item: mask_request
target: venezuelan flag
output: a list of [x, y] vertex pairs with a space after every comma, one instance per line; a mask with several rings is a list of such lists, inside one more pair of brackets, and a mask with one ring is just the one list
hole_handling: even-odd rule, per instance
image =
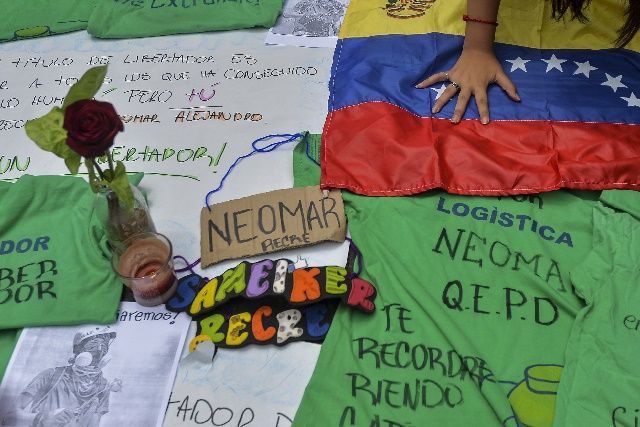
[[334, 54], [328, 111], [323, 132], [322, 163], [322, 187], [345, 188], [356, 193], [374, 196], [410, 195], [438, 187], [452, 193], [472, 195], [505, 195], [551, 191], [562, 187], [580, 189], [640, 189], [640, 36], [621, 50], [612, 47], [624, 18], [624, 4], [615, 0], [593, 1], [588, 11], [590, 21], [587, 25], [574, 21], [554, 21], [547, 1], [534, 2], [503, 0], [499, 12], [495, 51], [504, 69], [517, 87], [523, 102], [515, 103], [495, 84], [488, 89], [491, 124], [481, 125], [473, 97], [460, 125], [450, 123], [457, 96], [439, 114], [431, 114], [431, 107], [446, 85], [438, 84], [426, 89], [417, 89], [413, 86], [433, 73], [450, 70], [463, 48], [465, 0], [351, 0]]

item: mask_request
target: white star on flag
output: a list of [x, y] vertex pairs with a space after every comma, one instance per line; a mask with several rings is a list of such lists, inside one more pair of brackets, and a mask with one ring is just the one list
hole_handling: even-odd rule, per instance
[[563, 72], [562, 67], [562, 63], [566, 62], [566, 60], [557, 58], [553, 53], [552, 56], [549, 60], [542, 59], [542, 61], [546, 62], [547, 64], [546, 72], [548, 73], [550, 71], [555, 68], [559, 70], [561, 72]]
[[574, 73], [573, 72], [574, 75], [579, 74], [584, 74], [588, 79], [589, 77], [590, 70], [591, 71], [597, 70], [597, 68], [590, 65], [589, 61], [584, 62], [582, 63], [575, 61], [574, 62], [578, 67]]
[[601, 85], [609, 86], [613, 89], [614, 93], [616, 92], [618, 88], [627, 88], [627, 86], [621, 83], [621, 81], [622, 75], [618, 75], [620, 76], [614, 78], [607, 73], [605, 73], [606, 77], [607, 77], [607, 81], [602, 83]]
[[430, 89], [436, 92], [436, 98], [435, 96], [436, 101], [442, 94], [446, 88], [446, 86], [445, 84], [441, 84], [443, 85], [439, 88], [433, 88], [433, 87]]
[[527, 72], [526, 67], [526, 63], [531, 61], [525, 60], [520, 57], [517, 58], [513, 60], [506, 60], [512, 64], [510, 72], [512, 72], [518, 69], [525, 71], [523, 72]]
[[636, 107], [640, 107], [640, 99], [636, 98], [635, 94], [632, 92], [630, 96], [631, 97], [621, 97], [621, 99], [625, 100], [629, 104], [626, 106], [630, 107], [634, 106]]

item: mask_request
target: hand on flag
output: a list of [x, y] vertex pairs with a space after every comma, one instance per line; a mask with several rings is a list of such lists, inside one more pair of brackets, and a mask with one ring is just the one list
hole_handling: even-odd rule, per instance
[[439, 82], [447, 81], [451, 82], [433, 105], [432, 113], [439, 113], [447, 102], [449, 102], [459, 90], [458, 99], [451, 120], [454, 124], [459, 123], [465, 112], [471, 97], [474, 96], [482, 124], [488, 124], [490, 119], [487, 88], [491, 84], [498, 84], [512, 100], [517, 102], [521, 100], [513, 83], [507, 76], [492, 50], [471, 48], [466, 47], [462, 52], [461, 56], [451, 70], [447, 72], [440, 72], [432, 75], [418, 84], [416, 88], [425, 88]]

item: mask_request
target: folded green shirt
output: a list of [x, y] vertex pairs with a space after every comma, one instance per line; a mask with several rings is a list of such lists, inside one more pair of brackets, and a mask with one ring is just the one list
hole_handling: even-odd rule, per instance
[[99, 0], [30, 0], [28, 1], [2, 2], [2, 18], [0, 22], [0, 42], [12, 41], [52, 35], [87, 29], [89, 18], [95, 6]]
[[89, 20], [88, 31], [91, 35], [102, 38], [129, 38], [205, 32], [219, 30], [227, 30], [256, 27], [272, 27], [282, 10], [283, 0], [100, 0]]
[[104, 233], [93, 213], [95, 196], [86, 181], [77, 177], [24, 175], [12, 184], [4, 182], [0, 185], [0, 300], [0, 330], [35, 326], [95, 323], [109, 323], [114, 321], [123, 285], [112, 270]]

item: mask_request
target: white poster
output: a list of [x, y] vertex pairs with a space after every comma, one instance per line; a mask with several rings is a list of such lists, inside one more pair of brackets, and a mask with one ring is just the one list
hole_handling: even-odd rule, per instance
[[215, 348], [212, 342], [206, 340], [180, 362], [173, 391], [169, 402], [163, 427], [182, 427], [206, 425], [221, 426], [287, 427], [291, 425], [306, 386], [314, 369], [320, 349], [318, 344], [300, 342], [281, 347], [271, 346], [250, 346], [240, 349], [219, 349], [214, 353]]
[[[25, 134], [24, 121], [44, 115], [55, 106], [60, 106], [71, 85], [91, 66], [108, 63], [107, 77], [95, 99], [111, 102], [124, 121], [125, 131], [117, 135], [112, 150], [115, 159], [123, 162], [128, 172], [145, 172], [140, 188], [145, 190], [156, 229], [172, 241], [175, 253], [194, 263], [199, 257], [200, 237], [199, 220], [203, 206], [293, 186], [292, 151], [301, 138], [292, 136], [303, 131], [320, 134], [326, 117], [332, 50], [265, 45], [266, 28], [124, 40], [99, 40], [81, 32], [0, 44], [0, 180], [13, 180], [25, 174], [39, 175], [68, 173], [63, 160], [38, 148]], [[311, 247], [281, 256], [294, 258], [299, 254], [317, 265], [340, 265], [345, 263], [348, 245], [330, 244]], [[206, 271], [204, 275], [215, 275], [218, 271]], [[220, 265], [222, 272], [230, 266]], [[260, 152], [270, 145], [273, 149]], [[80, 172], [87, 173], [82, 164]], [[206, 195], [221, 186], [220, 190]]]

